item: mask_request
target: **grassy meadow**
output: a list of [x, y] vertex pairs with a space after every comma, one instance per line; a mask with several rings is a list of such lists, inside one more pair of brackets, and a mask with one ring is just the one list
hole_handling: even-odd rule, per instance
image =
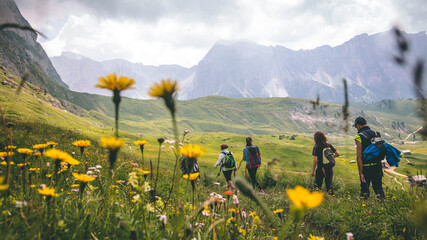
[[[123, 98], [120, 110], [119, 137], [124, 140], [112, 168], [111, 157], [113, 149], [104, 146], [99, 138], [114, 136], [114, 106], [110, 98], [92, 95], [85, 97], [94, 100], [91, 104], [77, 105], [54, 97], [27, 83], [17, 95], [20, 80], [2, 70], [0, 77], [3, 83], [0, 87], [0, 103], [5, 116], [0, 147], [5, 148], [10, 142], [17, 147], [10, 158], [3, 156], [0, 177], [7, 175], [7, 161], [14, 162], [10, 167], [10, 182], [7, 189], [0, 191], [0, 236], [5, 239], [313, 239], [317, 236], [327, 239], [346, 239], [347, 233], [352, 233], [355, 239], [422, 239], [427, 237], [425, 230], [427, 213], [425, 188], [408, 185], [407, 178], [387, 173], [383, 178], [386, 200], [359, 199], [360, 190], [357, 167], [355, 163], [354, 129], [342, 130], [346, 122], [340, 119], [340, 104], [321, 103], [316, 109], [305, 99], [255, 99], [251, 100], [211, 97], [177, 103], [178, 140], [185, 146], [196, 144], [206, 149], [198, 158], [201, 174], [198, 180], [183, 179], [179, 169], [174, 177], [177, 143], [158, 143], [158, 139], [175, 140], [169, 112], [161, 99], [145, 101]], [[417, 129], [416, 102], [408, 100], [396, 100], [391, 103], [354, 104], [350, 116], [363, 114], [376, 126], [388, 134], [384, 138], [401, 150], [411, 150], [413, 154], [402, 158], [396, 172], [407, 175], [417, 174], [417, 170], [427, 171], [427, 146], [418, 135], [404, 146], [399, 136], [404, 137]], [[310, 174], [312, 163], [313, 133], [317, 128], [329, 133], [328, 138], [341, 154], [334, 169], [334, 196], [324, 195], [320, 205], [313, 207], [298, 207], [298, 202], [289, 198], [287, 191], [300, 186], [313, 191], [313, 178]], [[226, 196], [226, 185], [223, 175], [217, 176], [219, 170], [213, 168], [220, 151], [220, 144], [227, 143], [239, 165], [247, 134], [253, 136], [253, 142], [260, 147], [263, 162], [258, 174], [258, 180], [265, 191], [264, 195], [245, 190], [246, 184], [244, 163], [235, 174], [242, 187]], [[78, 165], [57, 164], [57, 159], [41, 154], [22, 155], [17, 148], [33, 149], [34, 145], [51, 141], [57, 144], [43, 148], [44, 153], [51, 149], [59, 149], [79, 161]], [[88, 182], [77, 180], [73, 173], [84, 173], [95, 179]], [[72, 144], [78, 140], [90, 140], [91, 144], [82, 149]], [[147, 140], [142, 159], [140, 147], [133, 143], [137, 140]], [[321, 194], [305, 193], [300, 195], [301, 201]], [[54, 188], [54, 193], [44, 193], [41, 185]], [[189, 129], [189, 133], [183, 136], [183, 131]], [[396, 126], [394, 121], [405, 122]]]

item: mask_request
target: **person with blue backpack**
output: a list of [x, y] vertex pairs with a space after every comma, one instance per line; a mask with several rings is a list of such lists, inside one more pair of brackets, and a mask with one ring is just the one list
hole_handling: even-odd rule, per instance
[[261, 166], [261, 155], [258, 146], [252, 144], [252, 138], [247, 136], [246, 141], [246, 146], [243, 150], [243, 158], [246, 162], [246, 169], [250, 176], [253, 186], [253, 188], [257, 187], [258, 188], [260, 193], [264, 195], [264, 191], [261, 188], [256, 178], [257, 169]]
[[[370, 194], [369, 191], [369, 187], [371, 183], [375, 193], [378, 198], [383, 199], [385, 198], [385, 196], [382, 185], [382, 181], [383, 173], [381, 161], [383, 160], [386, 154], [384, 147], [384, 140], [381, 139], [380, 133], [372, 130], [367, 126], [367, 122], [365, 118], [359, 116], [356, 118], [353, 126], [358, 130], [358, 132], [355, 137], [355, 141], [357, 150], [357, 161], [361, 186], [361, 198], [368, 198]], [[380, 150], [377, 155], [373, 157], [367, 157], [365, 149], [375, 147]]]
[[222, 171], [227, 183], [227, 188], [235, 189], [233, 188], [235, 188], [231, 180], [232, 172], [237, 170], [236, 163], [233, 153], [228, 150], [228, 145], [224, 144], [223, 144], [219, 147], [221, 147], [221, 152], [218, 159], [217, 163], [213, 167], [216, 168], [220, 165], [220, 172]]

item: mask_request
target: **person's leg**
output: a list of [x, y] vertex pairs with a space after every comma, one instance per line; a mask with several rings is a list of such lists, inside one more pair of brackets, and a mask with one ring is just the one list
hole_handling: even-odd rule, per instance
[[381, 199], [385, 198], [385, 194], [383, 190], [382, 183], [382, 179], [383, 175], [382, 166], [383, 165], [379, 164], [373, 167], [372, 168], [373, 172], [372, 173], [372, 182], [373, 188], [377, 198], [381, 198]]
[[361, 182], [361, 193], [360, 197], [369, 198], [369, 187], [371, 178], [370, 175], [369, 167], [363, 167], [362, 174], [363, 172], [364, 177], [366, 182], [365, 183]]
[[328, 192], [328, 194], [332, 195], [334, 194], [333, 189], [332, 183], [333, 175], [333, 167], [329, 167], [325, 168], [325, 182], [326, 188]]
[[247, 171], [248, 169], [249, 176], [250, 176], [253, 187], [255, 190], [256, 176], [256, 168], [248, 168]]
[[227, 183], [227, 188], [232, 187], [230, 188], [234, 189], [234, 185], [233, 185], [231, 180], [232, 170], [230, 171], [223, 171], [223, 173]]
[[322, 189], [323, 181], [325, 175], [322, 170], [322, 169], [318, 167], [316, 168], [315, 177], [315, 188], [318, 188], [316, 189], [320, 190]]

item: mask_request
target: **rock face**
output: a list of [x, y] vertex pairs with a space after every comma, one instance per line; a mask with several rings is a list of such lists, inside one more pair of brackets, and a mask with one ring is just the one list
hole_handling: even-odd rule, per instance
[[[22, 76], [27, 73], [29, 74], [27, 80], [53, 94], [57, 91], [58, 84], [63, 87], [68, 87], [62, 80], [52, 65], [50, 60], [40, 44], [37, 41], [37, 34], [33, 32], [14, 28], [4, 28], [0, 30], [0, 64], [7, 68], [12, 73], [18, 76]], [[31, 27], [29, 23], [22, 16], [16, 4], [13, 0], [0, 0], [0, 24], [9, 23], [14, 23], [23, 26]]]
[[[321, 100], [335, 102], [344, 100], [343, 78], [347, 79], [349, 97], [350, 101], [378, 101], [384, 99], [415, 98], [412, 80], [412, 73], [393, 63], [393, 56], [397, 52], [392, 31], [372, 35], [362, 34], [355, 37], [341, 45], [336, 47], [324, 46], [311, 50], [303, 50], [295, 51], [279, 46], [263, 46], [252, 42], [238, 41], [231, 42], [221, 41], [217, 42], [197, 65], [189, 69], [178, 66], [162, 66], [158, 67], [132, 63], [122, 60], [114, 60], [102, 62], [97, 62], [81, 56], [65, 53], [58, 57], [52, 58], [52, 62], [64, 81], [74, 90], [95, 93], [103, 93], [93, 87], [98, 77], [113, 72], [135, 78], [137, 82], [136, 89], [127, 93], [129, 97], [140, 98], [146, 98], [146, 92], [151, 83], [164, 78], [176, 79], [180, 82], [181, 88], [179, 99], [192, 99], [212, 95], [217, 95], [237, 98], [260, 97], [282, 97], [315, 98], [319, 95]], [[411, 54], [407, 57], [413, 61], [417, 58], [427, 56], [427, 36], [424, 31], [416, 34], [405, 34], [411, 43]], [[425, 89], [427, 89], [427, 81], [425, 81]]]

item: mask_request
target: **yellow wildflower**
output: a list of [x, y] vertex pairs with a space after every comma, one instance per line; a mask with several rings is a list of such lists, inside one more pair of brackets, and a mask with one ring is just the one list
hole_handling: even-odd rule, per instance
[[36, 152], [32, 155], [37, 156], [41, 156], [41, 153], [40, 152]]
[[33, 153], [33, 150], [25, 148], [18, 148], [17, 150], [19, 153], [29, 155]]
[[81, 186], [78, 184], [73, 184], [69, 187], [74, 188]]
[[6, 146], [4, 149], [7, 149], [5, 150], [10, 149], [14, 149], [18, 147], [11, 145]]
[[55, 197], [59, 195], [55, 193], [55, 189], [53, 188], [46, 187], [42, 189], [38, 189], [39, 194], [46, 196], [50, 196]]
[[45, 144], [37, 144], [33, 146], [33, 149], [44, 149], [49, 145]]
[[5, 178], [4, 176], [0, 176], [0, 191], [6, 190], [10, 187], [9, 186], [8, 184], [1, 184], [3, 183]]
[[22, 167], [28, 165], [28, 163], [21, 163], [17, 164], [18, 167]]
[[149, 96], [153, 97], [164, 98], [168, 98], [172, 97], [173, 94], [179, 90], [177, 81], [173, 81], [170, 79], [164, 79], [159, 83], [155, 83], [150, 89], [148, 93]]
[[138, 140], [133, 142], [135, 143], [133, 144], [141, 146], [141, 145], [145, 145], [149, 142], [145, 140]]
[[48, 178], [52, 177], [52, 174], [46, 174], [47, 179]]
[[[5, 161], [1, 161], [3, 162], [0, 162], [1, 165], [7, 166], [7, 162]], [[10, 161], [10, 165], [14, 165], [15, 163], [12, 161]]]
[[45, 156], [68, 163], [71, 165], [77, 165], [81, 163], [75, 159], [70, 155], [67, 153], [57, 149], [51, 149], [45, 152]]
[[31, 168], [27, 171], [40, 171], [40, 168]]
[[310, 240], [324, 240], [324, 238], [322, 237], [313, 236], [311, 233], [307, 239]]
[[184, 180], [185, 179], [188, 179], [192, 181], [196, 180], [199, 176], [200, 174], [200, 172], [195, 172], [197, 173], [190, 173], [190, 175], [187, 174], [183, 175]]
[[322, 192], [316, 192], [312, 193], [307, 189], [301, 186], [297, 186], [293, 189], [287, 189], [286, 191], [289, 198], [295, 206], [295, 207], [300, 208], [308, 208], [306, 209], [314, 208], [320, 205], [323, 200], [323, 196], [324, 197]]
[[14, 155], [14, 152], [0, 152], [0, 158], [5, 158], [3, 157], [9, 156], [10, 157]]
[[45, 144], [49, 146], [54, 146], [58, 145], [58, 143], [50, 141]]
[[90, 182], [94, 180], [96, 178], [88, 175], [75, 173], [72, 173], [72, 174], [78, 181], [83, 182]]
[[148, 171], [142, 170], [142, 174], [145, 175], [151, 174], [150, 173], [150, 171]]
[[125, 90], [130, 88], [135, 82], [133, 79], [125, 77], [126, 76], [120, 76], [118, 79], [116, 73], [112, 73], [114, 74], [110, 74], [105, 77], [100, 77], [99, 79], [99, 83], [94, 86], [97, 86], [95, 87], [108, 89], [114, 91], [114, 90], [119, 91]]
[[275, 214], [281, 213], [285, 210], [282, 209], [277, 209], [272, 212]]
[[116, 137], [109, 137], [111, 138], [105, 137], [101, 137], [101, 146], [108, 149], [113, 151], [116, 150], [120, 149], [121, 147], [125, 145], [125, 144], [124, 140], [115, 138]]
[[236, 213], [239, 211], [233, 208], [232, 208], [228, 210], [230, 213]]
[[78, 147], [86, 147], [91, 145], [91, 142], [88, 140], [78, 140], [76, 141], [75, 141], [71, 144]]
[[186, 145], [180, 148], [180, 153], [184, 156], [188, 157], [189, 158], [197, 158], [201, 156], [204, 153], [205, 149], [205, 148], [202, 149], [199, 145], [195, 144], [196, 145], [188, 144], [190, 145]]

